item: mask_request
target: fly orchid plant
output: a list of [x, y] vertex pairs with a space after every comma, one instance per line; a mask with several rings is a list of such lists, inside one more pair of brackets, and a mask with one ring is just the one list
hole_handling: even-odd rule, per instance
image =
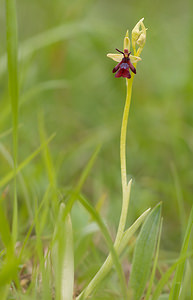
[[[131, 180], [127, 184], [126, 161], [126, 142], [127, 124], [129, 112], [134, 74], [136, 74], [136, 64], [141, 60], [140, 55], [145, 44], [146, 38], [146, 29], [143, 23], [143, 19], [141, 19], [132, 30], [132, 46], [134, 54], [135, 55], [131, 55], [130, 48], [130, 42], [128, 30], [124, 39], [124, 44], [123, 51], [116, 49], [119, 53], [113, 54], [107, 54], [108, 57], [119, 63], [112, 69], [116, 78], [122, 77], [126, 78], [127, 92], [125, 105], [122, 122], [120, 145], [121, 170], [122, 188], [123, 197], [121, 214], [117, 233], [116, 238], [114, 244], [114, 248], [119, 255], [126, 246], [131, 235], [133, 228], [136, 230], [149, 211], [149, 209], [144, 212], [136, 221], [132, 226], [125, 231], [125, 226], [130, 196]], [[113, 264], [113, 260], [111, 254], [107, 258], [104, 263], [88, 285], [76, 299], [76, 300], [85, 299], [90, 296], [90, 295], [96, 287], [103, 279], [107, 275], [111, 268]], [[128, 297], [124, 297], [124, 299], [128, 299]]]
[[[116, 240], [119, 243], [122, 237], [125, 226], [130, 195], [131, 181], [127, 182], [126, 161], [126, 141], [127, 125], [130, 106], [133, 80], [136, 73], [136, 68], [137, 62], [141, 61], [140, 55], [142, 51], [146, 41], [146, 28], [143, 22], [144, 18], [142, 18], [135, 26], [132, 31], [132, 46], [134, 55], [131, 55], [130, 48], [131, 42], [130, 44], [129, 34], [127, 30], [124, 40], [123, 48], [123, 52], [117, 49], [116, 50], [120, 53], [112, 54], [110, 53], [106, 56], [119, 63], [113, 68], [112, 72], [115, 73], [116, 71], [115, 77], [117, 78], [122, 77], [126, 78], [127, 93], [126, 98], [125, 106], [123, 115], [121, 132], [120, 145], [120, 152], [121, 170], [122, 188], [123, 196], [122, 211], [118, 231]], [[132, 73], [129, 73], [131, 69]]]

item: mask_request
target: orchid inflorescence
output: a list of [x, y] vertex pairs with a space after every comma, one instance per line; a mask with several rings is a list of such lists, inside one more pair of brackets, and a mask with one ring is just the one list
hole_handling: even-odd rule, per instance
[[[145, 26], [143, 22], [144, 18], [142, 18], [136, 25], [133, 29], [132, 32], [132, 47], [135, 55], [131, 55], [130, 48], [130, 42], [128, 30], [127, 31], [124, 40], [124, 44], [123, 51], [120, 51], [120, 50], [116, 48], [116, 50], [121, 54], [115, 53], [117, 54], [110, 54], [112, 53], [107, 54], [107, 58], [108, 57], [119, 63], [113, 68], [113, 73], [117, 73], [115, 75], [116, 78], [120, 77], [124, 77], [129, 79], [131, 78], [130, 69], [135, 75], [136, 73], [136, 63], [141, 60], [140, 55], [145, 44], [146, 38], [146, 30]], [[138, 49], [136, 49], [136, 46], [138, 46]]]

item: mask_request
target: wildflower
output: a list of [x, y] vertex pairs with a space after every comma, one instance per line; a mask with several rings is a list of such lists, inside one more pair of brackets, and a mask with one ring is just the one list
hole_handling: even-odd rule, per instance
[[[123, 58], [122, 58], [121, 62], [120, 62], [114, 67], [112, 71], [113, 73], [118, 72], [115, 75], [116, 78], [120, 77], [131, 78], [131, 75], [129, 71], [130, 69], [135, 75], [136, 73], [136, 69], [131, 62], [130, 56], [131, 52], [128, 52], [128, 49], [124, 49], [124, 52], [120, 51], [121, 50], [115, 49], [119, 52], [123, 54]], [[109, 55], [108, 57], [110, 57]]]
[[[141, 19], [136, 25], [132, 31], [132, 45], [133, 49], [135, 56], [131, 55], [130, 48], [130, 41], [128, 31], [126, 33], [124, 40], [124, 44], [123, 51], [120, 51], [120, 50], [116, 48], [116, 50], [121, 54], [114, 54], [110, 53], [106, 56], [110, 58], [119, 63], [113, 68], [112, 72], [115, 73], [115, 77], [117, 78], [122, 77], [130, 79], [131, 78], [130, 69], [135, 75], [136, 73], [136, 63], [142, 59], [139, 56], [144, 46], [146, 39], [146, 29], [143, 23], [143, 19]], [[136, 50], [136, 43], [139, 47], [137, 51]], [[140, 27], [142, 28], [140, 31]]]

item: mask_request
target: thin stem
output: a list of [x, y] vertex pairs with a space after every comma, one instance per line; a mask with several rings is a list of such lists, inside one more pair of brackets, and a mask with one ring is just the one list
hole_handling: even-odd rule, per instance
[[9, 90], [11, 102], [12, 109], [13, 129], [13, 149], [14, 171], [14, 197], [13, 214], [12, 231], [14, 242], [17, 238], [18, 224], [18, 215], [17, 192], [17, 184], [16, 179], [17, 167], [18, 145], [18, 102], [19, 98], [18, 79], [18, 56], [17, 33], [17, 20], [16, 5], [15, 0], [6, 0], [6, 16], [7, 38], [7, 52], [8, 64], [9, 86]]
[[129, 183], [127, 183], [127, 179], [126, 158], [126, 146], [127, 126], [130, 107], [132, 90], [132, 85], [134, 76], [132, 73], [131, 79], [126, 79], [127, 88], [127, 92], [125, 105], [124, 110], [122, 121], [121, 133], [120, 142], [120, 155], [121, 169], [122, 191], [123, 196], [121, 213], [115, 244], [117, 247], [120, 244], [125, 227], [126, 220], [127, 216], [130, 194], [131, 185], [132, 181], [130, 179]]
[[121, 133], [120, 144], [120, 153], [121, 169], [121, 173], [122, 185], [123, 197], [126, 190], [127, 182], [126, 162], [126, 140], [127, 128], [128, 118], [130, 106], [132, 89], [132, 85], [134, 76], [132, 76], [130, 80], [126, 79], [127, 81], [127, 94], [126, 99], [123, 116], [122, 121]]
[[[127, 185], [126, 164], [126, 142], [127, 126], [130, 106], [132, 89], [132, 85], [134, 76], [133, 73], [130, 80], [126, 79], [127, 85], [127, 92], [125, 106], [123, 115], [121, 132], [120, 147], [121, 168], [122, 188], [123, 192], [122, 209], [118, 228], [117, 235], [114, 244], [115, 249], [119, 254], [120, 250], [120, 246], [124, 232], [127, 214], [129, 202], [131, 185], [132, 182], [131, 179]], [[99, 283], [106, 275], [109, 271], [112, 265], [112, 257], [110, 253], [109, 255], [97, 273], [88, 285], [80, 295], [75, 300], [80, 300], [88, 297]]]

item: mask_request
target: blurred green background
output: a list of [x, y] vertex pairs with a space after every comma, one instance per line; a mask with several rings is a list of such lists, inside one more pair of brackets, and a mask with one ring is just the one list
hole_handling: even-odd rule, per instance
[[[81, 171], [98, 144], [103, 145], [83, 192], [94, 205], [103, 196], [104, 202], [101, 213], [106, 217], [114, 232], [118, 223], [121, 206], [121, 190], [119, 148], [120, 130], [126, 92], [124, 79], [115, 79], [112, 70], [116, 63], [106, 57], [107, 52], [114, 52], [116, 47], [121, 50], [126, 29], [131, 30], [142, 17], [147, 28], [147, 41], [142, 54], [142, 60], [137, 67], [137, 74], [134, 80], [132, 100], [128, 128], [127, 161], [129, 177], [133, 178], [129, 216], [130, 223], [148, 207], [162, 201], [164, 222], [163, 237], [163, 246], [170, 251], [178, 251], [180, 247], [181, 220], [183, 216], [179, 211], [178, 201], [184, 204], [186, 218], [192, 205], [193, 185], [193, 170], [192, 166], [193, 140], [193, 9], [191, 1], [160, 1], [154, 0], [134, 1], [54, 0], [56, 1], [38, 0], [29, 1], [17, 0], [20, 59], [19, 69], [20, 87], [19, 148], [19, 162], [23, 161], [40, 143], [38, 119], [39, 114], [44, 114], [47, 137], [55, 131], [56, 135], [50, 146], [52, 157], [57, 170], [58, 185], [64, 189], [72, 186], [76, 183]], [[12, 127], [7, 81], [8, 77], [5, 62], [6, 40], [5, 17], [5, 7], [1, 0], [0, 21], [1, 34], [0, 61], [0, 143], [4, 150], [12, 152], [11, 134], [7, 131]], [[22, 171], [30, 193], [32, 207], [34, 197], [42, 197], [48, 183], [45, 166], [40, 158], [37, 158]], [[20, 219], [28, 224], [29, 220], [22, 190], [19, 195]], [[0, 175], [2, 176], [11, 168], [0, 150]], [[82, 217], [75, 211], [76, 223]], [[12, 200], [10, 196], [9, 208], [11, 213]]]

